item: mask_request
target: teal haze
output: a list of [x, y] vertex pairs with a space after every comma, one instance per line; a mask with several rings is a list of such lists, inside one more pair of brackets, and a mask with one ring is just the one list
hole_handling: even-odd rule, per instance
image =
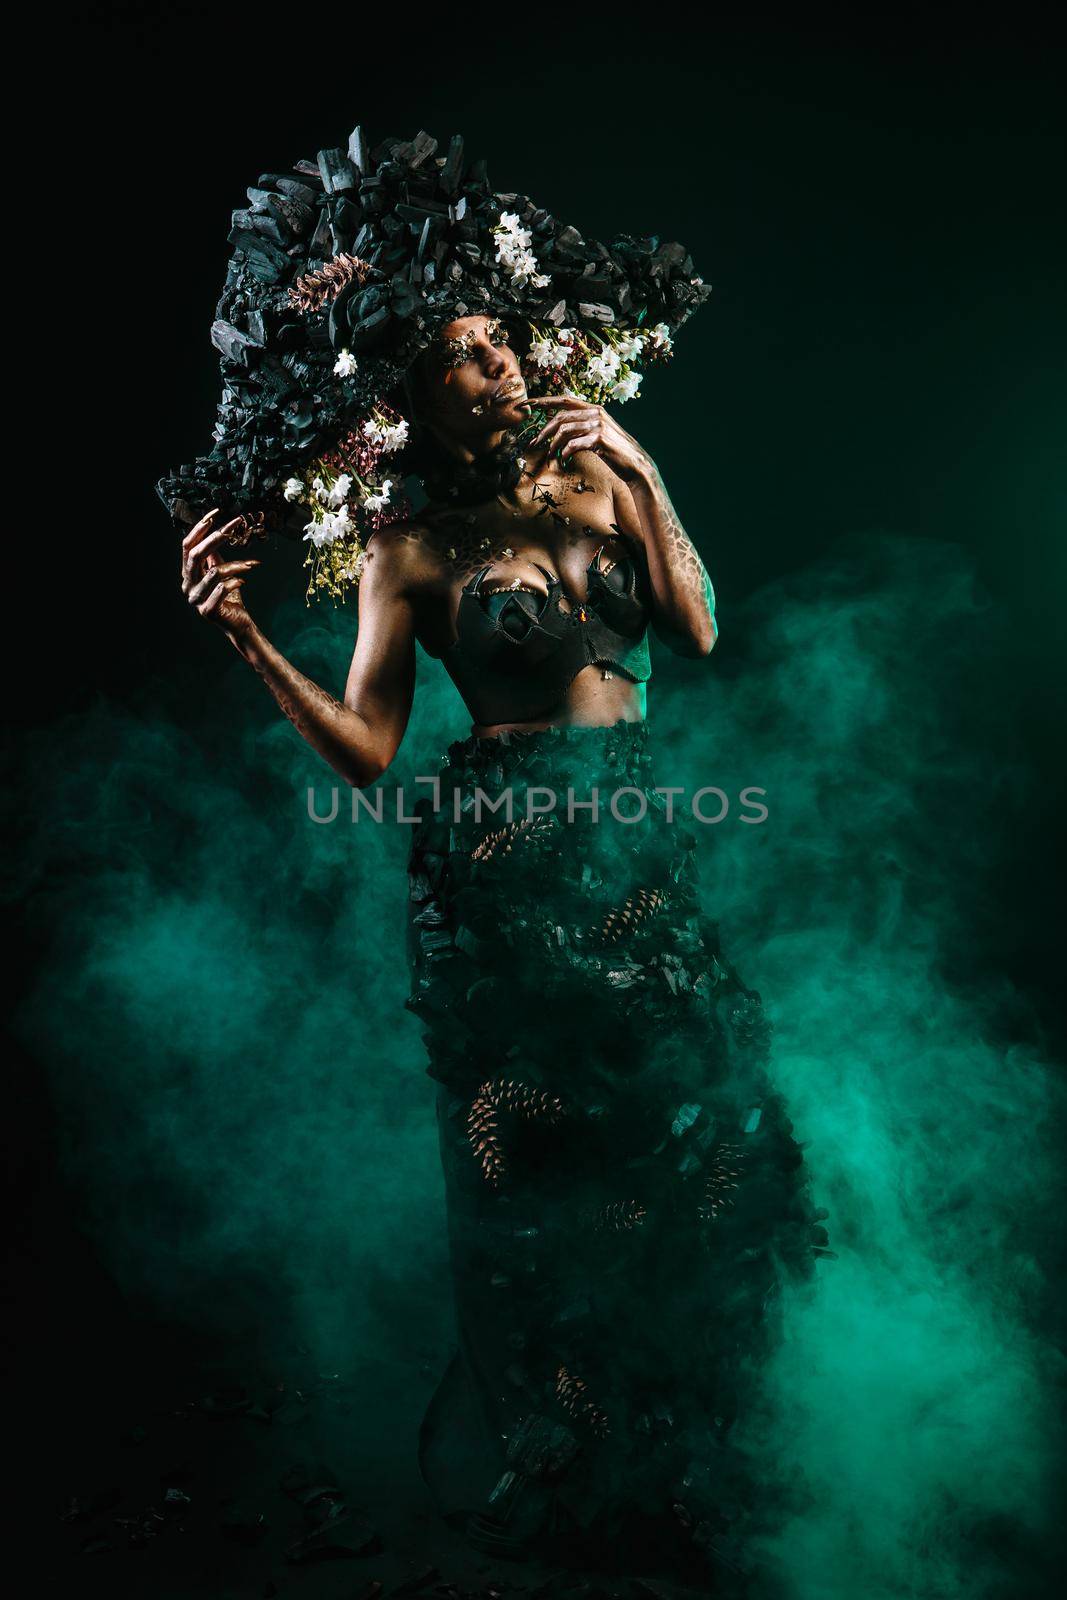
[[[701, 828], [703, 894], [746, 981], [760, 989], [776, 1023], [776, 1077], [790, 1101], [837, 1254], [796, 1307], [745, 1446], [792, 1485], [785, 1524], [763, 1550], [797, 1600], [965, 1600], [1023, 1594], [1047, 1516], [1055, 1353], [1045, 1336], [1048, 1290], [1039, 1261], [1055, 1183], [1049, 1132], [1059, 1108], [1025, 1003], [996, 965], [996, 878], [1032, 803], [996, 661], [1007, 648], [997, 612], [956, 544], [865, 534], [722, 613], [723, 646], [706, 666], [655, 656], [650, 709], [664, 782], [766, 790], [767, 822]], [[305, 809], [309, 783], [328, 812], [331, 781], [235, 655], [217, 693], [199, 703], [187, 671], [34, 735], [36, 845], [25, 871], [51, 951], [20, 1026], [49, 1067], [62, 1130], [62, 1158], [88, 1233], [126, 1296], [151, 1315], [267, 1343], [281, 1329], [335, 1361], [409, 1368], [447, 1355], [450, 1311], [432, 1098], [416, 1021], [404, 1011], [404, 827], [357, 824], [313, 825]], [[432, 771], [447, 742], [467, 732], [462, 709], [437, 664], [422, 658], [413, 724], [386, 787]], [[273, 636], [314, 678], [336, 687], [350, 646], [351, 617], [289, 601], [268, 621]]]

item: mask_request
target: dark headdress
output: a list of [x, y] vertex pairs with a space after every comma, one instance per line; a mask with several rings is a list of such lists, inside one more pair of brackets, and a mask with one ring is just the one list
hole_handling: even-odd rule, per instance
[[221, 357], [222, 393], [211, 452], [163, 477], [158, 493], [177, 521], [188, 524], [213, 505], [294, 532], [304, 517], [284, 496], [284, 486], [343, 437], [358, 436], [363, 421], [385, 402], [441, 326], [457, 317], [484, 314], [530, 325], [535, 338], [556, 339], [558, 330], [574, 330], [585, 351], [612, 348], [619, 336], [659, 328], [656, 344], [646, 338], [646, 356], [668, 347], [670, 337], [709, 294], [682, 245], [621, 234], [608, 245], [584, 237], [523, 195], [492, 191], [483, 161], [466, 162], [462, 137], [453, 137], [444, 155], [425, 131], [409, 141], [391, 137], [370, 149], [358, 127], [344, 149], [322, 150], [316, 162], [298, 161], [291, 175], [267, 174], [248, 190], [248, 205], [233, 213], [232, 256], [210, 336]]

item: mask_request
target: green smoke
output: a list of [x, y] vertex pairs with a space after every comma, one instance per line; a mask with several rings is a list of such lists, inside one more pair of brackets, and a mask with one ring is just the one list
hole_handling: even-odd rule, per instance
[[[776, 1065], [839, 1253], [789, 1320], [789, 1337], [768, 1376], [767, 1414], [752, 1421], [746, 1443], [771, 1477], [792, 1479], [796, 1508], [762, 1553], [802, 1600], [1036, 1594], [1051, 1465], [1050, 1392], [1058, 1373], [1046, 1321], [1041, 1242], [1052, 1212], [1051, 1128], [1061, 1112], [1024, 1011], [995, 960], [994, 874], [1030, 800], [999, 668], [1007, 644], [958, 547], [888, 537], [855, 542], [721, 618], [725, 644], [708, 666], [658, 661], [650, 702], [662, 784], [766, 789], [767, 823], [701, 828], [704, 897], [745, 980], [761, 990], [777, 1023]], [[399, 1362], [448, 1341], [450, 1309], [432, 1101], [416, 1021], [403, 1011], [406, 829], [347, 823], [309, 822], [305, 790], [313, 783], [324, 815], [333, 783], [236, 657], [219, 697], [190, 714], [175, 683], [41, 732], [30, 751], [39, 826], [26, 884], [52, 945], [22, 1027], [51, 1070], [68, 1172], [100, 1251], [128, 1295], [163, 1315], [241, 1330], [267, 1306], [317, 1347]], [[446, 743], [468, 731], [461, 706], [437, 665], [420, 657], [415, 717], [387, 787], [433, 771]], [[343, 682], [352, 619], [327, 613], [310, 627], [295, 606], [272, 620], [271, 635], [319, 682]]]
[[[307, 819], [305, 790], [314, 783], [324, 812], [332, 779], [235, 657], [235, 671], [215, 703], [204, 705], [187, 682], [150, 686], [150, 714], [99, 702], [92, 714], [39, 731], [27, 755], [39, 837], [28, 870], [32, 912], [51, 928], [51, 953], [23, 1025], [52, 1071], [68, 1169], [100, 1251], [127, 1293], [180, 1318], [244, 1330], [257, 1324], [264, 1308], [337, 1358], [372, 1343], [397, 1351], [416, 1303], [422, 1351], [444, 1336], [449, 1310], [431, 1087], [424, 1076], [418, 1025], [404, 1010], [405, 828], [316, 826]], [[302, 605], [275, 620], [295, 659], [322, 681], [343, 680], [351, 619], [339, 613], [309, 628]], [[425, 685], [406, 769], [445, 721], [450, 688]]]
[[1044, 1592], [1038, 1547], [1050, 1511], [1056, 1434], [1047, 1407], [1062, 1370], [1040, 1327], [1047, 1289], [1038, 1252], [1051, 1227], [1058, 1184], [1051, 1132], [1062, 1119], [1051, 1076], [1019, 1027], [1019, 1004], [997, 963], [991, 880], [1007, 835], [1026, 826], [1033, 799], [1014, 739], [1003, 675], [1012, 662], [998, 619], [957, 548], [917, 540], [869, 540], [758, 596], [744, 617], [745, 646], [732, 679], [709, 690], [705, 748], [684, 736], [685, 703], [668, 703], [671, 749], [684, 750], [693, 778], [711, 759], [742, 783], [765, 785], [772, 816], [760, 830], [720, 828], [706, 858], [705, 892], [750, 980], [762, 988], [776, 1018], [776, 1075], [791, 1104], [840, 1258], [823, 1269], [818, 1295], [789, 1318], [790, 1336], [771, 1373], [772, 1412], [748, 1442], [770, 1471], [789, 1470], [808, 1501], [764, 1552], [803, 1597], [977, 1596]]

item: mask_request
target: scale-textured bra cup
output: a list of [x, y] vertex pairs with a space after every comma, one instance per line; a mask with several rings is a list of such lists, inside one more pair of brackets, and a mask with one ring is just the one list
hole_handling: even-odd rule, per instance
[[486, 566], [464, 587], [457, 616], [457, 639], [443, 658], [451, 672], [455, 666], [476, 682], [489, 681], [495, 676], [511, 677], [533, 672], [557, 652], [563, 635], [565, 622], [556, 603], [553, 575], [539, 567], [549, 586], [544, 594], [522, 589], [485, 590], [483, 584], [492, 567]]
[[621, 558], [604, 573], [597, 564], [598, 552], [587, 570], [589, 593], [587, 605], [595, 610], [600, 620], [625, 637], [643, 636], [648, 624], [648, 607], [637, 592], [637, 567], [628, 557]]
[[530, 720], [550, 713], [562, 699], [570, 683], [585, 666], [596, 663], [635, 682], [647, 682], [651, 671], [646, 638], [650, 607], [636, 562], [624, 555], [605, 572], [600, 567], [601, 546], [587, 568], [587, 597], [583, 603], [567, 600], [558, 576], [534, 562], [546, 585], [544, 593], [524, 587], [485, 588], [492, 564], [484, 566], [463, 588], [457, 615], [457, 637], [441, 658], [478, 724]]
[[528, 637], [543, 608], [544, 597], [539, 597], [531, 590], [505, 590], [489, 593], [484, 602], [484, 612], [505, 636], [516, 642], [522, 642]]

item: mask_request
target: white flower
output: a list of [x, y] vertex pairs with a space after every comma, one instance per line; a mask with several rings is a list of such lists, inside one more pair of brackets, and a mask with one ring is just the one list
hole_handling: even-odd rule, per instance
[[347, 348], [341, 350], [334, 365], [333, 371], [336, 376], [343, 377], [348, 377], [353, 375], [357, 369], [357, 363], [355, 358]]
[[614, 383], [618, 375], [621, 362], [617, 354], [609, 346], [605, 346], [599, 355], [590, 358], [587, 364], [585, 376], [599, 386], [608, 387]]
[[520, 287], [524, 286], [535, 272], [537, 264], [533, 256], [528, 254], [514, 255], [509, 257], [498, 254], [497, 260], [509, 268], [512, 283]]
[[312, 481], [312, 492], [314, 496], [321, 504], [326, 505], [328, 502], [328, 497], [329, 493], [328, 488], [324, 481], [320, 476], [316, 476]]
[[661, 322], [651, 330], [650, 338], [656, 349], [670, 353], [673, 348], [673, 342], [668, 325]]
[[387, 454], [394, 453], [402, 448], [408, 440], [408, 423], [402, 419], [397, 424], [384, 426], [379, 429], [378, 438], [383, 453]]
[[623, 402], [633, 399], [636, 395], [642, 380], [642, 375], [631, 371], [624, 377], [618, 380], [611, 389], [611, 397], [619, 402]]
[[283, 488], [284, 498], [290, 502], [298, 501], [302, 498], [304, 491], [304, 483], [298, 478], [292, 477], [285, 481]]
[[539, 368], [552, 370], [565, 367], [573, 352], [573, 348], [569, 345], [553, 343], [546, 339], [538, 339], [531, 342], [528, 359]]
[[373, 417], [363, 424], [362, 433], [369, 443], [379, 446], [384, 454], [393, 453], [399, 450], [407, 443], [409, 432], [407, 420], [402, 419], [394, 425], [380, 423], [377, 418]]
[[498, 225], [494, 232], [509, 240], [515, 245], [522, 248], [528, 247], [532, 238], [530, 232], [522, 228], [518, 214], [506, 213], [501, 214]]
[[615, 349], [623, 362], [632, 362], [639, 357], [644, 347], [645, 339], [637, 333], [624, 336], [616, 342]]
[[390, 499], [392, 487], [392, 480], [386, 479], [376, 493], [367, 492], [364, 499], [364, 507], [371, 512], [378, 512], [382, 510]]
[[529, 249], [532, 239], [531, 233], [521, 227], [517, 214], [503, 213], [498, 223], [492, 230], [496, 243], [496, 262], [508, 268], [512, 283], [519, 288], [529, 283], [536, 287], [545, 287], [551, 282], [550, 276], [539, 272], [537, 260]]
[[332, 508], [337, 508], [344, 504], [351, 489], [352, 479], [349, 474], [343, 474], [337, 478], [327, 494], [326, 503]]
[[343, 508], [336, 511], [324, 513], [321, 518], [313, 519], [305, 526], [304, 539], [311, 542], [319, 549], [354, 531], [355, 525], [348, 513], [347, 509]]

